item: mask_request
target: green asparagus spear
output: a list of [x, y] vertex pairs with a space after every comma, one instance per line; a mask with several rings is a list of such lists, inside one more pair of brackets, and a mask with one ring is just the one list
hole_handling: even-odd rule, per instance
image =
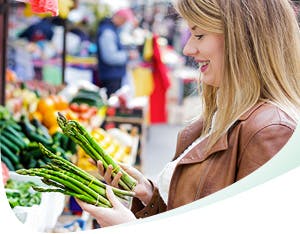
[[101, 160], [105, 169], [109, 165], [113, 165], [113, 177], [120, 171], [123, 173], [119, 182], [122, 187], [127, 190], [133, 190], [137, 182], [116, 163], [100, 146], [92, 137], [88, 132], [81, 124], [74, 120], [68, 120], [60, 113], [58, 113], [57, 121], [64, 134], [68, 136], [76, 143], [80, 145], [83, 149], [90, 157], [96, 161]]

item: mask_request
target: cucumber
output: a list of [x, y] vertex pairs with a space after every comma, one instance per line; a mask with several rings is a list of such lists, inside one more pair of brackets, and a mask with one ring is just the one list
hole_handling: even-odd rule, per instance
[[4, 130], [4, 131], [8, 131], [9, 132], [20, 140], [23, 140], [24, 135], [23, 132], [19, 131], [18, 131], [11, 126], [6, 126]]
[[18, 154], [20, 152], [20, 148], [16, 145], [14, 144], [2, 135], [0, 135], [0, 143], [6, 145], [13, 153]]
[[68, 142], [67, 151], [71, 152], [71, 154], [75, 154], [77, 151], [77, 146], [75, 142], [70, 138], [69, 138]]
[[15, 165], [19, 163], [19, 157], [15, 154], [12, 152], [11, 151], [8, 147], [3, 144], [1, 144], [0, 147], [1, 151], [1, 155], [3, 155], [10, 159], [11, 162]]
[[5, 137], [10, 141], [11, 141], [12, 144], [16, 144], [17, 146], [18, 147], [22, 149], [26, 147], [26, 144], [24, 140], [17, 139], [15, 136], [5, 131], [2, 131], [1, 135]]
[[38, 133], [37, 134], [37, 129], [29, 120], [26, 116], [22, 116], [21, 119], [20, 124], [22, 128], [22, 129], [25, 134], [31, 141], [35, 141], [39, 142], [43, 144], [51, 144], [53, 143], [52, 138], [48, 139], [42, 135]]
[[61, 139], [60, 140], [60, 147], [65, 150], [68, 150], [68, 145], [69, 137], [65, 135], [62, 135]]
[[44, 145], [49, 145], [53, 144], [53, 142], [52, 138], [49, 139], [44, 137], [44, 136], [39, 134], [35, 132], [31, 132], [28, 134], [28, 138], [32, 141], [35, 141], [43, 144]]
[[0, 128], [5, 128], [6, 126], [10, 126], [14, 128], [16, 130], [20, 132], [21, 132], [22, 129], [21, 128], [18, 124], [18, 123], [13, 120], [0, 120]]
[[43, 136], [44, 137], [49, 140], [52, 140], [52, 137], [50, 135], [48, 130], [38, 119], [34, 118], [31, 122], [36, 128], [36, 133], [38, 133], [38, 134]]
[[12, 163], [9, 158], [3, 155], [1, 155], [1, 161], [6, 165], [10, 172], [11, 171], [15, 171], [16, 169]]

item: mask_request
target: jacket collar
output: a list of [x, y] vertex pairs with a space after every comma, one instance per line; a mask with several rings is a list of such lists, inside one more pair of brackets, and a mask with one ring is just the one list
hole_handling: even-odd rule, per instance
[[[227, 150], [229, 145], [228, 138], [229, 131], [226, 131], [213, 146], [208, 152], [205, 152], [205, 146], [206, 146], [209, 139], [209, 137], [206, 138], [202, 141], [196, 146], [184, 157], [180, 160], [179, 164], [183, 164], [196, 163], [202, 162], [210, 156], [217, 152]], [[244, 120], [248, 119], [254, 111], [264, 104], [264, 102], [259, 102], [248, 110], [238, 118], [238, 120], [231, 126], [236, 126], [237, 123]]]
[[206, 138], [202, 141], [189, 152], [188, 151], [187, 155], [180, 160], [179, 164], [183, 164], [198, 163], [203, 161], [213, 154], [217, 152], [222, 151], [228, 149], [228, 132], [225, 133], [225, 134], [221, 136], [219, 140], [213, 146], [208, 152], [205, 152], [205, 147], [207, 144], [209, 137]]
[[238, 120], [242, 120], [241, 121], [248, 119], [254, 111], [255, 111], [262, 106], [265, 102], [261, 101], [262, 102], [259, 102], [248, 110], [241, 115]]

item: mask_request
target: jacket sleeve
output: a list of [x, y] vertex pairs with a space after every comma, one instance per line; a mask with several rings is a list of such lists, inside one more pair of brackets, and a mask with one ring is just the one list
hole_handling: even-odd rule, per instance
[[292, 135], [294, 131], [292, 127], [282, 124], [273, 124], [263, 128], [259, 130], [255, 133], [253, 135], [249, 140], [248, 144], [245, 145], [244, 149], [242, 149], [241, 154], [239, 160], [238, 167], [237, 180], [238, 180], [248, 175], [257, 169], [264, 164], [279, 152], [281, 148], [285, 145]]
[[116, 65], [122, 65], [127, 63], [128, 57], [128, 52], [125, 50], [119, 50], [117, 46], [117, 38], [116, 40], [117, 35], [111, 30], [107, 29], [109, 30], [104, 31], [98, 42], [99, 43], [100, 51], [101, 55], [103, 59], [107, 64]]
[[[153, 215], [161, 213], [165, 211], [166, 211], [166, 207], [167, 207], [160, 195], [157, 187], [154, 187], [153, 194], [153, 195], [149, 203], [145, 206], [139, 199], [135, 198], [133, 198], [131, 209], [131, 210], [137, 218], [144, 218], [149, 217]], [[154, 184], [151, 181], [152, 185]]]

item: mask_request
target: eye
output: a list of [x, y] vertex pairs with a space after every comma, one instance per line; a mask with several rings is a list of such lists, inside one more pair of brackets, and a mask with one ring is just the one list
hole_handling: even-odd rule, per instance
[[204, 35], [200, 34], [194, 36], [199, 40], [202, 39]]

